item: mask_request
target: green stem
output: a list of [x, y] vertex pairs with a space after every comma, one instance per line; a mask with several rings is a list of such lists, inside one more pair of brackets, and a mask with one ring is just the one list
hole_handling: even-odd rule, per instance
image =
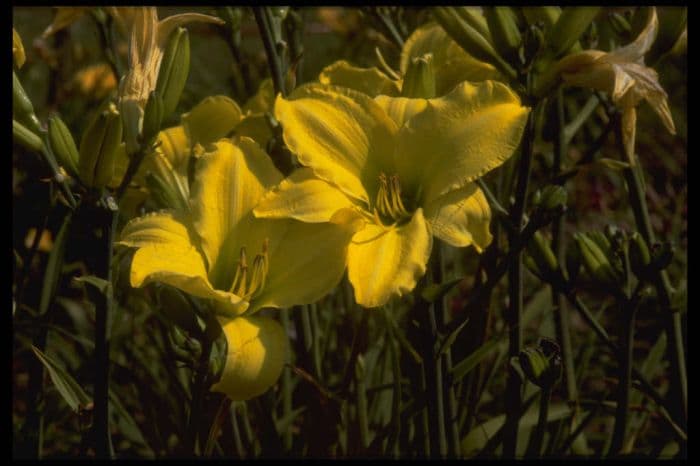
[[109, 329], [112, 318], [113, 299], [111, 266], [114, 234], [118, 215], [118, 210], [114, 201], [110, 196], [101, 200], [95, 211], [102, 233], [102, 237], [98, 239], [103, 250], [98, 259], [95, 272], [97, 276], [104, 279], [108, 284], [108, 288], [96, 298], [95, 307], [95, 357], [94, 414], [93, 429], [96, 458], [114, 458], [109, 425], [109, 407], [108, 396], [109, 392], [110, 346], [110, 340]]
[[[633, 361], [633, 350], [635, 318], [638, 306], [636, 303], [627, 302], [622, 305], [629, 308], [621, 339], [623, 345], [619, 354], [619, 381], [615, 422], [612, 439], [608, 455], [614, 456], [620, 454], [624, 444], [625, 434], [627, 429], [628, 421]], [[624, 313], [626, 309], [621, 309]]]
[[[518, 233], [509, 233], [509, 245], [512, 249], [514, 243], [518, 242], [517, 238], [522, 232], [521, 228], [530, 177], [532, 163], [535, 115], [537, 108], [530, 112], [524, 134], [515, 192], [515, 200], [511, 213], [511, 222], [519, 229]], [[511, 258], [508, 269], [509, 295], [510, 305], [506, 316], [509, 328], [509, 358], [517, 357], [522, 349], [522, 334], [521, 319], [523, 304], [523, 288], [522, 277], [523, 267], [521, 250]], [[515, 458], [516, 452], [519, 418], [518, 414], [521, 406], [521, 379], [513, 370], [509, 370], [505, 393], [505, 401], [506, 417], [504, 425], [504, 444], [503, 451], [504, 457]]]
[[[577, 397], [577, 391], [569, 322], [569, 311], [566, 304], [566, 297], [551, 287], [552, 299], [555, 306], [554, 318], [557, 337], [560, 346], [563, 366], [564, 383], [568, 401], [575, 401]], [[591, 101], [593, 109], [597, 106], [598, 100], [594, 95], [579, 114], [576, 120], [565, 127], [564, 100], [563, 90], [560, 86], [556, 100], [558, 135], [555, 144], [553, 167], [553, 174], [555, 178], [561, 171], [563, 161], [568, 151], [568, 143], [577, 130], [591, 113], [585, 111]], [[562, 214], [552, 225], [552, 245], [559, 264], [565, 264], [565, 252], [566, 248], [563, 233], [565, 225], [565, 218]]]
[[[198, 455], [198, 447], [199, 425], [200, 415], [202, 411], [202, 402], [204, 393], [206, 377], [209, 369], [209, 362], [213, 341], [210, 337], [209, 331], [205, 331], [206, 335], [202, 340], [202, 348], [196, 371], [194, 380], [191, 391], [191, 401], [189, 413], [187, 433], [185, 447], [186, 454], [190, 454], [194, 456]], [[207, 324], [208, 327], [213, 324]]]
[[[282, 379], [282, 419], [289, 419], [292, 412], [292, 390], [291, 371], [290, 367], [291, 361], [288, 360], [283, 370]], [[284, 449], [288, 452], [291, 450], [293, 442], [291, 423], [282, 434], [282, 438]], [[288, 332], [290, 327], [289, 310], [283, 308], [280, 312], [281, 323], [286, 332]]]
[[546, 427], [549, 408], [551, 398], [552, 388], [550, 387], [546, 387], [541, 390], [540, 406], [539, 408], [538, 421], [536, 427], [533, 433], [525, 456], [528, 458], [539, 458], [541, 455], [542, 444]]
[[286, 95], [285, 88], [285, 84], [281, 60], [276, 50], [275, 41], [271, 29], [269, 9], [266, 7], [254, 7], [253, 10], [258, 28], [266, 53], [273, 83], [275, 94], [279, 94]]
[[[675, 405], [672, 411], [676, 418], [683, 419], [683, 427], [687, 418], [687, 373], [680, 313], [672, 308], [671, 297], [672, 291], [668, 276], [665, 271], [661, 270], [656, 272], [652, 280], [655, 286], [665, 312], [667, 330], [672, 339], [672, 344], [668, 346], [669, 357], [671, 364], [671, 373], [677, 375], [676, 379], [672, 378], [671, 388], [670, 392]], [[624, 174], [628, 187], [629, 195], [637, 227], [646, 242], [651, 245], [655, 242], [654, 234], [651, 224], [645, 197], [645, 192], [640, 174], [641, 167], [637, 167], [638, 160], [630, 160], [624, 147], [622, 132], [622, 125], [620, 116], [616, 114], [615, 119], [618, 151], [631, 166], [624, 169]]]

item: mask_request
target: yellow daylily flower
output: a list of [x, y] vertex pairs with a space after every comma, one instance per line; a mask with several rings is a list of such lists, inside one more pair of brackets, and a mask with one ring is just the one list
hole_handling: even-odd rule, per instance
[[253, 213], [260, 218], [294, 218], [305, 222], [352, 221], [361, 225], [348, 246], [348, 276], [354, 288], [356, 301], [366, 307], [382, 306], [393, 295], [401, 295], [412, 290], [425, 271], [434, 236], [458, 247], [473, 245], [479, 252], [490, 243], [490, 210], [483, 193], [472, 181], [509, 159], [519, 143], [529, 109], [522, 105], [517, 95], [502, 83], [487, 81], [476, 85], [464, 82], [442, 98], [427, 99], [381, 96], [374, 98], [347, 88], [311, 84], [298, 88], [287, 98], [277, 96], [274, 116], [282, 124], [285, 143], [305, 167], [297, 170], [264, 197]]
[[416, 29], [406, 41], [402, 49], [400, 60], [400, 72], [395, 75], [399, 79], [394, 79], [375, 67], [367, 68], [355, 67], [343, 59], [324, 68], [319, 76], [319, 82], [323, 84], [347, 87], [373, 97], [380, 95], [397, 96], [401, 95], [403, 80], [400, 76], [405, 77], [413, 59], [420, 59], [429, 53], [432, 57], [432, 68], [434, 72], [436, 96], [443, 96], [462, 81], [478, 82], [488, 80], [498, 80], [502, 77], [493, 65], [476, 59], [463, 50], [437, 23], [430, 22]]
[[125, 125], [125, 139], [127, 143], [127, 150], [131, 153], [137, 145], [137, 138], [141, 131], [144, 109], [150, 94], [156, 87], [160, 66], [170, 33], [183, 24], [195, 21], [223, 24], [221, 19], [207, 15], [195, 13], [186, 13], [171, 16], [159, 21], [156, 7], [145, 7], [136, 9], [131, 25], [131, 32], [129, 42], [129, 70], [120, 83], [119, 90], [119, 106], [125, 122], [134, 122], [134, 125]]
[[649, 19], [644, 29], [632, 43], [611, 52], [605, 52], [597, 50], [588, 50], [565, 57], [557, 63], [556, 68], [567, 85], [597, 89], [608, 93], [615, 104], [621, 108], [624, 144], [629, 160], [634, 161], [634, 152], [636, 125], [636, 107], [642, 100], [646, 100], [661, 119], [664, 125], [671, 134], [675, 134], [675, 128], [667, 100], [667, 94], [659, 83], [656, 71], [644, 65], [644, 55], [648, 52], [655, 40], [658, 28], [658, 21], [655, 8], [651, 8]]
[[348, 238], [354, 233], [348, 225], [330, 223], [314, 225], [289, 219], [277, 220], [256, 219], [251, 211], [267, 190], [281, 181], [282, 177], [267, 154], [250, 138], [243, 137], [236, 142], [224, 138], [215, 143], [210, 151], [205, 153], [198, 159], [190, 201], [190, 212], [169, 210], [145, 215], [129, 222], [121, 232], [119, 245], [136, 248], [130, 271], [130, 282], [133, 287], [140, 287], [154, 281], [174, 286], [189, 294], [209, 300], [220, 314], [231, 317], [253, 313], [264, 307], [283, 307], [314, 302], [331, 290], [340, 281], [345, 265], [345, 250]]

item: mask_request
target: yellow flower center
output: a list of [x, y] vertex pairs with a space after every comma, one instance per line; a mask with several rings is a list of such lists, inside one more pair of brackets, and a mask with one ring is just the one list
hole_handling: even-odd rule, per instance
[[261, 253], [255, 256], [250, 273], [246, 254], [246, 248], [241, 246], [240, 253], [240, 258], [237, 264], [233, 282], [229, 291], [248, 301], [258, 295], [263, 289], [265, 285], [269, 269], [269, 263], [268, 250], [269, 240], [266, 238], [263, 243]]
[[374, 207], [374, 217], [377, 222], [386, 225], [391, 225], [405, 219], [410, 218], [411, 214], [405, 206], [401, 196], [401, 186], [397, 175], [393, 175], [389, 177], [383, 173], [379, 174], [379, 188], [376, 197]]

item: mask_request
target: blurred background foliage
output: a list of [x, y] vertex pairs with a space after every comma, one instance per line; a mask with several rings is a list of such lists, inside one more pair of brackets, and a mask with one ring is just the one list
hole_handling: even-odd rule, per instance
[[[398, 440], [389, 436], [395, 378], [391, 371], [396, 332], [405, 332], [409, 341], [416, 342], [415, 326], [402, 303], [390, 312], [364, 312], [354, 304], [346, 281], [321, 302], [289, 314], [287, 324], [294, 352], [282, 378], [294, 388], [292, 416], [285, 419], [277, 389], [255, 400], [233, 403], [212, 452], [216, 456], [270, 456], [421, 455], [420, 423], [405, 422]], [[48, 202], [51, 196], [48, 170], [37, 156], [16, 147], [13, 151], [13, 292], [23, 306], [15, 310], [12, 368], [13, 447], [16, 458], [31, 455], [26, 449], [36, 432], [27, 432], [27, 418], [38, 414], [43, 426], [42, 455], [51, 458], [90, 454], [83, 436], [91, 415], [74, 413], [46, 377], [44, 397], [27, 389], [35, 357], [28, 346], [37, 331], [30, 316], [37, 311], [47, 261], [63, 217], [62, 207]], [[177, 363], [164, 319], [150, 308], [144, 291], [122, 291], [112, 330], [112, 436], [119, 458], [182, 455], [192, 368], [187, 358]], [[74, 134], [81, 134], [93, 110], [118, 84], [105, 59], [99, 29], [89, 14], [45, 40], [41, 35], [55, 14], [49, 7], [15, 7], [12, 22], [24, 42], [28, 62], [17, 72], [42, 122], [57, 112]], [[682, 300], [683, 328], [687, 329], [684, 297], [687, 286], [687, 53], [680, 47], [654, 65], [667, 92], [678, 135], [667, 134], [648, 105], [638, 108], [637, 147], [646, 182], [647, 200], [656, 236], [674, 242], [676, 250], [668, 272]], [[223, 30], [196, 24], [189, 26], [192, 63], [188, 81], [178, 108], [164, 128], [178, 123], [179, 117], [206, 96], [224, 94], [242, 105], [269, 74], [265, 52], [250, 8], [241, 8], [241, 48], [236, 59]], [[361, 67], [378, 66], [374, 48], [379, 48], [388, 63], [397, 69], [400, 49], [388, 39], [374, 17], [361, 8], [295, 8], [303, 22], [303, 82], [314, 81], [325, 66], [342, 59]], [[468, 373], [458, 391], [459, 401], [474, 408], [460, 419], [466, 441], [476, 450], [486, 443], [477, 431], [488, 432], [503, 413], [507, 339], [501, 311], [508, 299], [504, 283], [493, 293], [492, 312], [483, 313], [485, 334], [475, 335], [469, 325], [453, 350], [453, 361], [460, 361], [485, 343], [491, 344], [476, 369]], [[94, 309], [84, 292], [71, 278], [81, 275], [90, 252], [89, 227], [70, 240], [49, 327], [46, 354], [58, 361], [90, 392]], [[600, 230], [611, 223], [631, 232], [635, 227], [622, 176], [603, 163], [591, 163], [570, 180], [565, 232]], [[575, 360], [583, 412], [615, 390], [610, 375], [616, 361], [598, 345], [579, 315], [572, 314], [571, 328]], [[640, 309], [634, 358], [649, 365], [650, 381], [663, 392], [669, 376], [667, 364], [656, 355], [665, 337], [652, 310]], [[534, 344], [540, 336], [555, 338], [550, 289], [528, 272], [525, 282], [525, 343]], [[444, 278], [466, 277], [448, 296], [450, 314], [459, 317], [474, 285], [478, 256], [471, 248], [463, 250], [441, 245], [447, 266]], [[677, 450], [664, 424], [645, 410], [646, 400], [637, 399], [634, 422], [635, 451], [641, 454], [672, 454]], [[552, 164], [552, 131], [546, 117], [535, 149], [533, 191], [549, 182], [546, 168]], [[611, 410], [602, 409], [585, 430], [587, 445], [576, 445], [580, 455], [599, 450], [611, 434]], [[603, 128], [592, 118], [571, 143], [566, 165], [578, 159]], [[605, 295], [592, 287], [588, 291], [606, 329], [619, 325]], [[426, 8], [400, 8], [403, 37], [430, 18]], [[588, 101], [590, 91], [567, 88], [566, 113], [568, 120]], [[204, 432], [217, 415], [223, 396], [209, 393], [201, 416]], [[216, 14], [213, 8], [159, 8], [160, 18], [187, 11]], [[408, 395], [419, 371], [400, 374], [400, 391]], [[401, 345], [402, 368], [417, 368], [408, 342]], [[369, 439], [360, 430], [358, 403], [367, 403]], [[612, 136], [601, 149], [601, 157], [617, 158]], [[117, 40], [118, 61], [126, 63], [127, 41]], [[346, 373], [351, 356], [359, 358], [355, 373]], [[561, 394], [556, 390], [552, 400], [564, 409]], [[358, 383], [366, 396], [358, 400]]]

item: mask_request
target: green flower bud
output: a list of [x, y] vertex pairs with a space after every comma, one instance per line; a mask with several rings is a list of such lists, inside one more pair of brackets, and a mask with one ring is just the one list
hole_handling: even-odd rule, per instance
[[613, 12], [608, 15], [608, 20], [613, 30], [617, 35], [625, 37], [630, 36], [632, 28], [628, 20], [621, 14], [616, 12]]
[[163, 117], [163, 101], [157, 91], [152, 91], [149, 96], [144, 112], [143, 125], [143, 137], [145, 141], [148, 141], [155, 136], [156, 136], [160, 129]]
[[51, 150], [58, 161], [72, 176], [77, 176], [78, 170], [79, 153], [71, 133], [65, 124], [57, 114], [49, 118], [48, 125], [48, 137]]
[[549, 212], [562, 212], [566, 207], [568, 196], [566, 189], [558, 185], [549, 185], [542, 189], [535, 205], [541, 210]]
[[162, 111], [162, 119], [167, 118], [176, 108], [184, 88], [189, 73], [190, 63], [190, 51], [189, 36], [186, 29], [181, 27], [172, 32], [163, 56], [160, 67], [156, 87], [157, 94], [162, 97], [163, 108]]
[[117, 150], [122, 140], [123, 125], [122, 120], [114, 104], [110, 103], [105, 110], [100, 112], [83, 134], [80, 145], [79, 168], [78, 172], [81, 180], [88, 187], [99, 189], [105, 187], [112, 177], [114, 171], [114, 167]]
[[35, 114], [32, 103], [25, 91], [15, 72], [13, 70], [13, 117], [26, 128], [36, 134], [41, 133], [41, 126]]
[[568, 52], [576, 43], [600, 11], [600, 7], [566, 7], [547, 35], [547, 44], [553, 56], [557, 58], [562, 56]]
[[404, 77], [402, 89], [402, 96], [406, 97], [430, 99], [436, 96], [435, 74], [433, 68], [433, 55], [429, 53], [419, 57], [413, 58], [408, 68]]
[[458, 16], [477, 31], [480, 34], [489, 42], [493, 44], [492, 39], [486, 19], [482, 13], [480, 7], [468, 6], [462, 7], [453, 7]]
[[475, 28], [462, 19], [452, 7], [435, 7], [433, 12], [437, 20], [445, 30], [464, 50], [477, 59], [491, 63], [499, 69], [504, 74], [512, 78], [516, 78], [516, 72], [498, 53], [484, 36], [478, 32]]
[[537, 230], [528, 244], [527, 249], [528, 254], [534, 261], [538, 275], [549, 281], [553, 280], [557, 275], [559, 269], [559, 265], [557, 259], [548, 242], [542, 234]]
[[43, 146], [41, 139], [34, 133], [17, 121], [13, 119], [13, 142], [19, 143], [21, 145], [30, 150], [37, 151], [41, 151]]
[[522, 350], [519, 355], [519, 359], [520, 365], [524, 374], [530, 382], [542, 388], [551, 388], [561, 379], [562, 371], [562, 365], [559, 347], [555, 342], [547, 339], [541, 339], [539, 346], [535, 348], [529, 347]]
[[532, 63], [534, 59], [540, 55], [544, 47], [545, 42], [543, 30], [537, 25], [529, 25], [526, 31], [523, 41], [524, 55], [525, 63], [527, 64]]
[[516, 13], [511, 7], [503, 6], [485, 8], [485, 15], [494, 44], [499, 52], [504, 56], [512, 60], [517, 59], [519, 49], [522, 42], [522, 37], [518, 23], [518, 19]]
[[651, 261], [651, 256], [645, 240], [638, 232], [634, 232], [630, 236], [629, 251], [630, 266], [635, 275], [640, 278], [646, 274], [647, 268]]
[[583, 264], [591, 278], [603, 285], [614, 287], [618, 287], [622, 280], [622, 274], [612, 266], [609, 259], [611, 250], [608, 242], [608, 248], [601, 248], [599, 244], [593, 238], [607, 241], [604, 235], [587, 235], [583, 233], [576, 233], [574, 236], [578, 246]]

